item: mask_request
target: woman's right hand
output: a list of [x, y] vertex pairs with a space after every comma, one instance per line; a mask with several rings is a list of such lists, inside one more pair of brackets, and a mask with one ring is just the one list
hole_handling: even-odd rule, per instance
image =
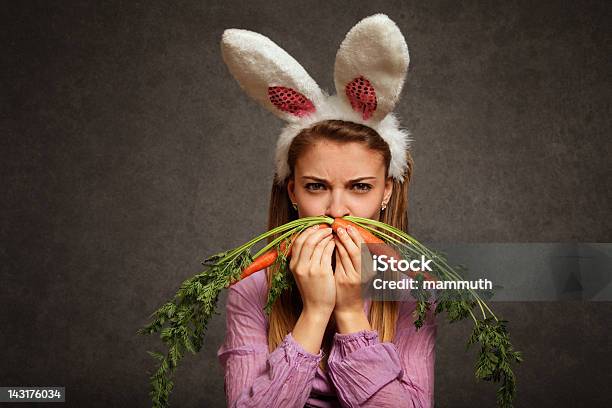
[[304, 312], [325, 315], [331, 315], [335, 305], [336, 289], [332, 266], [332, 256], [335, 246], [331, 228], [317, 225], [305, 230], [296, 238], [292, 246], [292, 254], [289, 267], [293, 274], [302, 298]]

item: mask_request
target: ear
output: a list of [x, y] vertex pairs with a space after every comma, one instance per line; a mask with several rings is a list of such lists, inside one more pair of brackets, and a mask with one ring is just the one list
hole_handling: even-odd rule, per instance
[[289, 179], [287, 183], [287, 191], [291, 202], [296, 202], [295, 191], [295, 183], [293, 179]]
[[392, 177], [387, 177], [387, 178], [385, 182], [384, 196], [383, 194], [384, 200], [384, 202], [388, 203], [393, 192], [393, 187], [394, 183]]
[[268, 38], [258, 33], [241, 29], [226, 29], [222, 36], [221, 45], [222, 57], [232, 74], [246, 93], [266, 108], [285, 121], [294, 122], [305, 116], [312, 114], [323, 100], [323, 93], [317, 84], [299, 63], [286, 52]]
[[334, 76], [335, 87], [338, 95], [366, 120], [371, 119], [376, 122], [381, 121], [387, 114], [393, 110], [399, 98], [404, 82], [409, 63], [409, 53], [404, 37], [395, 23], [387, 16], [383, 14], [376, 14], [363, 19], [350, 30], [341, 44], [336, 56]]

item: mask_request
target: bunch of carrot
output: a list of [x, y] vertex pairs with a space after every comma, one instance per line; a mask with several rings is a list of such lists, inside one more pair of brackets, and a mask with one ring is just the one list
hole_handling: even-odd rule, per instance
[[[330, 225], [335, 233], [351, 224], [358, 231], [372, 253], [400, 259], [406, 257], [423, 255], [432, 260], [434, 267], [434, 275], [423, 272], [408, 272], [409, 276], [418, 280], [462, 280], [459, 275], [442, 256], [430, 250], [405, 232], [382, 222], [365, 218], [349, 216], [335, 219], [322, 216], [301, 218], [275, 228], [234, 249], [211, 256], [202, 263], [207, 268], [202, 272], [183, 282], [177, 294], [151, 315], [154, 321], [138, 331], [139, 335], [159, 332], [161, 340], [167, 347], [167, 353], [149, 352], [159, 363], [157, 371], [150, 376], [152, 388], [150, 394], [154, 407], [166, 407], [173, 385], [172, 377], [185, 351], [198, 352], [203, 345], [203, 339], [209, 319], [215, 314], [219, 294], [224, 289], [276, 263], [282, 267], [275, 269], [266, 307], [266, 313], [270, 313], [271, 306], [282, 291], [289, 287], [287, 262], [294, 240], [303, 230], [317, 224]], [[470, 317], [474, 320], [475, 327], [467, 345], [477, 342], [481, 343], [481, 352], [476, 368], [476, 378], [491, 381], [501, 381], [502, 385], [498, 391], [498, 404], [503, 407], [511, 407], [516, 383], [509, 363], [521, 361], [520, 353], [512, 349], [504, 320], [499, 320], [477, 292], [469, 290], [458, 297], [448, 293], [441, 294], [436, 300], [435, 314], [446, 312], [450, 323]], [[412, 291], [416, 299], [415, 319], [414, 323], [417, 329], [423, 324], [423, 319], [433, 303], [429, 291]], [[259, 242], [270, 237], [270, 242], [252, 257], [251, 248]], [[477, 318], [471, 310], [477, 305], [482, 313], [482, 319]]]
[[[333, 233], [337, 234], [339, 228], [346, 228], [350, 225], [358, 231], [366, 244], [375, 244], [369, 248], [373, 248], [376, 255], [385, 255], [397, 259], [401, 259], [399, 254], [393, 248], [389, 246], [382, 240], [366, 229], [352, 222], [342, 218], [335, 218], [331, 225]], [[286, 253], [286, 257], [291, 255], [291, 247], [295, 238], [297, 238], [297, 234], [291, 237], [289, 245], [289, 249], [287, 249], [287, 241], [282, 241], [280, 245], [280, 249], [273, 248], [255, 258], [253, 262], [243, 270], [240, 279], [241, 280], [256, 272], [269, 267], [275, 262], [279, 253]], [[423, 271], [424, 280], [436, 280], [434, 277]], [[417, 272], [411, 271], [407, 274], [414, 279], [417, 275]], [[232, 285], [238, 282], [240, 280], [235, 280]]]

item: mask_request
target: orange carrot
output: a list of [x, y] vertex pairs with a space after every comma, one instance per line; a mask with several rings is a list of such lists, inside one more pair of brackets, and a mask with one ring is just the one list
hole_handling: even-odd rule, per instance
[[[230, 286], [258, 271], [262, 270], [272, 265], [276, 261], [278, 254], [276, 248], [271, 248], [263, 254], [259, 256], [248, 266], [242, 271], [240, 279], [231, 282]], [[295, 237], [296, 239], [296, 233], [290, 237], [290, 246], [287, 252], [287, 257], [291, 252], [292, 247]], [[286, 242], [284, 239], [280, 244], [281, 252], [285, 253], [286, 247]]]
[[369, 231], [362, 227], [352, 222], [342, 218], [335, 218], [331, 226], [334, 232], [337, 234], [339, 228], [346, 228], [350, 226], [354, 227], [360, 234], [366, 243], [377, 244], [384, 244], [385, 242], [381, 239], [377, 237]]
[[256, 259], [247, 267], [243, 271], [241, 275], [241, 280], [260, 270], [264, 269], [270, 265], [274, 263], [278, 255], [276, 249], [277, 248], [272, 248], [260, 256]]
[[[371, 248], [376, 255], [386, 255], [390, 258], [401, 259], [397, 252], [382, 240], [364, 228], [350, 221], [340, 218], [336, 218], [331, 225], [333, 232], [337, 234], [338, 228], [345, 228], [350, 225], [358, 231], [364, 240], [366, 244], [382, 244]], [[274, 263], [278, 256], [276, 248], [272, 248], [258, 257], [248, 266], [243, 270], [240, 279], [230, 283], [230, 286], [258, 271], [265, 269]], [[290, 238], [290, 246], [287, 252], [287, 256], [291, 255], [291, 250], [296, 234]], [[426, 272], [422, 272], [425, 280], [437, 280]], [[286, 241], [282, 241], [280, 247], [283, 252], [286, 250]], [[420, 272], [411, 271], [407, 274], [413, 278]]]
[[[381, 244], [383, 245], [368, 246], [372, 253], [376, 255], [385, 255], [389, 258], [401, 259], [401, 256], [391, 247], [382, 240], [366, 229], [352, 222], [342, 218], [335, 218], [332, 228], [336, 234], [339, 228], [346, 228], [350, 226], [354, 227], [359, 232], [366, 244]], [[414, 279], [419, 273], [423, 274], [425, 280], [432, 281], [438, 280], [426, 272], [418, 272], [410, 270], [407, 274]]]
[[338, 228], [344, 228], [346, 231], [346, 227], [351, 226], [356, 229], [364, 240], [366, 244], [380, 244], [382, 245], [368, 246], [368, 248], [374, 250], [376, 255], [386, 255], [390, 258], [400, 259], [398, 253], [381, 239], [377, 237], [372, 233], [364, 228], [350, 221], [340, 218], [335, 218], [332, 227], [333, 231], [338, 234]]

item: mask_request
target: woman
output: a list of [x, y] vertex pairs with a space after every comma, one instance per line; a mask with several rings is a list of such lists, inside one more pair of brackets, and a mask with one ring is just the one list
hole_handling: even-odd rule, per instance
[[[230, 287], [226, 307], [226, 338], [217, 354], [225, 372], [225, 391], [229, 407], [429, 407], [433, 405], [433, 376], [436, 325], [431, 312], [422, 328], [416, 331], [413, 322], [414, 302], [384, 302], [361, 298], [361, 236], [350, 229], [332, 236], [330, 228], [313, 227], [300, 234], [293, 246], [289, 267], [300, 293], [285, 291], [274, 304], [269, 319], [263, 310], [271, 283], [271, 270], [262, 270]], [[386, 16], [378, 14], [362, 20], [347, 35], [336, 58], [335, 84], [341, 83], [346, 94], [328, 97], [304, 81], [303, 72], [265, 37], [243, 30], [226, 30], [222, 44], [226, 63], [245, 90], [289, 123], [281, 135], [277, 148], [276, 174], [269, 209], [269, 229], [297, 218], [320, 215], [335, 217], [350, 215], [376, 219], [407, 231], [407, 196], [412, 167], [407, 134], [399, 128], [391, 110], [397, 101], [407, 66], [407, 49], [398, 29]], [[389, 46], [386, 63], [397, 70], [376, 71], [368, 60], [354, 63], [360, 56], [342, 54], [360, 44], [363, 49], [376, 49], [363, 41], [374, 41], [379, 50]], [[286, 74], [288, 64], [293, 64], [288, 86], [278, 87], [273, 79]], [[351, 59], [359, 73], [342, 68], [343, 59]], [[261, 74], [266, 67], [282, 67], [283, 72]], [[267, 87], [267, 98], [261, 97], [259, 81]], [[260, 58], [253, 68], [247, 64]]]

